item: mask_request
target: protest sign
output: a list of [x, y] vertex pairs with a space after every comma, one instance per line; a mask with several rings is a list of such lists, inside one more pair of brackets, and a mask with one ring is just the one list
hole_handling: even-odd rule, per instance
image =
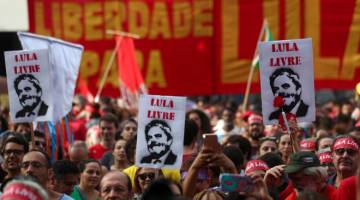
[[[311, 122], [315, 120], [315, 106], [314, 85], [312, 41], [311, 39], [300, 39], [296, 40], [288, 40], [265, 42], [259, 42], [260, 60], [261, 91], [263, 119], [265, 124], [277, 124], [282, 109], [286, 113], [290, 113], [296, 116], [298, 122]], [[284, 104], [279, 108], [274, 106], [274, 98], [281, 95]]]
[[178, 169], [181, 167], [183, 151], [184, 125], [185, 123], [185, 110], [186, 98], [184, 97], [161, 96], [151, 95], [141, 95], [139, 101], [139, 114], [137, 138], [136, 161], [136, 165], [140, 167], [161, 168], [163, 167], [168, 168], [174, 168]]
[[51, 120], [53, 107], [51, 91], [52, 86], [51, 79], [51, 70], [49, 62], [48, 49], [39, 49], [41, 50], [23, 51], [9, 51], [5, 52], [5, 58], [7, 78], [11, 120], [14, 122], [22, 122], [45, 121]]

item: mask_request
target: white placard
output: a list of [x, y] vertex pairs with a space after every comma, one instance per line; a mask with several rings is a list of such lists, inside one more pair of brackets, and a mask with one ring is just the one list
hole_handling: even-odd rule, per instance
[[274, 107], [273, 103], [276, 96], [282, 96], [284, 99], [283, 111], [296, 115], [298, 122], [311, 122], [315, 120], [315, 104], [314, 85], [313, 64], [312, 39], [299, 39], [297, 40], [289, 40], [265, 42], [259, 42], [260, 62], [261, 90], [263, 120], [265, 124], [277, 124], [280, 112], [279, 109]]
[[9, 98], [11, 121], [16, 122], [50, 121], [51, 121], [53, 107], [51, 95], [52, 81], [48, 50], [46, 49], [42, 49], [38, 50], [10, 51], [5, 52], [5, 58], [7, 79]]
[[186, 98], [184, 97], [163, 96], [149, 95], [141, 95], [139, 99], [139, 107], [137, 140], [136, 157], [136, 165], [140, 167], [159, 168], [167, 168], [180, 169], [182, 161], [185, 118], [185, 112]]

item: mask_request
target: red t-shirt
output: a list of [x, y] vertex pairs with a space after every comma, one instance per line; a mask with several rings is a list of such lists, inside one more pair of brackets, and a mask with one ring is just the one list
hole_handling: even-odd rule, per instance
[[105, 152], [109, 151], [112, 149], [107, 149], [100, 144], [98, 144], [91, 146], [89, 149], [89, 157], [94, 159], [99, 160], [101, 159]]
[[[322, 194], [326, 196], [328, 200], [334, 200], [336, 197], [337, 191], [333, 186], [329, 185], [327, 185], [323, 193]], [[285, 199], [288, 200], [295, 200], [297, 199], [297, 195], [295, 191], [295, 190]]]
[[357, 194], [356, 186], [357, 188], [356, 176], [351, 176], [341, 181], [339, 186], [337, 190], [336, 200], [356, 200], [356, 192]]

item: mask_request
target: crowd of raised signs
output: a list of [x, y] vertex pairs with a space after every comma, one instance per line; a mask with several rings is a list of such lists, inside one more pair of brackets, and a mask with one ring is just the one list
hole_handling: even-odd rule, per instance
[[[263, 125], [263, 119], [257, 105], [249, 105], [250, 110], [243, 111], [240, 106], [230, 103], [210, 103], [199, 101], [187, 110], [185, 123], [184, 144], [181, 169], [159, 169], [136, 167], [135, 162], [135, 153], [137, 148], [147, 148], [136, 146], [137, 130], [137, 109], [125, 109], [121, 101], [104, 97], [96, 104], [87, 102], [85, 98], [77, 95], [73, 102], [72, 119], [69, 123], [74, 134], [74, 141], [63, 146], [58, 142], [56, 160], [51, 156], [50, 139], [46, 132], [34, 130], [34, 142], [31, 141], [31, 125], [26, 123], [13, 124], [9, 123], [9, 112], [4, 108], [0, 117], [1, 163], [0, 175], [2, 199], [22, 199], [26, 200], [59, 199], [91, 200], [102, 199], [215, 199], [355, 199], [360, 191], [357, 181], [360, 176], [357, 172], [359, 155], [360, 123], [360, 108], [354, 98], [340, 102], [330, 101], [321, 105], [317, 105], [316, 122], [291, 124], [292, 137], [277, 125]], [[220, 148], [216, 144], [204, 142], [203, 134], [211, 133], [216, 135]]]

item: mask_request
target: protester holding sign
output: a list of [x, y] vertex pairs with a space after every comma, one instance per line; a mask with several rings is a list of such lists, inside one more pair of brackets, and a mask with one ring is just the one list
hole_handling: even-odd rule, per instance
[[13, 122], [51, 121], [53, 120], [52, 115], [52, 89], [51, 78], [52, 70], [49, 61], [49, 54], [47, 49], [40, 49], [42, 50], [24, 51], [15, 51], [5, 52], [5, 57], [7, 69], [7, 76], [9, 96], [12, 101], [10, 101], [10, 107], [11, 117]]
[[139, 118], [137, 138], [137, 147], [147, 147], [145, 148], [137, 148], [136, 155], [136, 165], [141, 167], [160, 168], [164, 166], [171, 168], [175, 168], [180, 169], [182, 160], [184, 131], [185, 113], [185, 98], [181, 97], [167, 97], [163, 96], [141, 95], [139, 103]]
[[[313, 71], [312, 48], [311, 39], [301, 39], [299, 40], [291, 40], [264, 42], [259, 43], [260, 55], [261, 88], [262, 104], [264, 120], [264, 124], [274, 124], [279, 121], [280, 118], [283, 118], [282, 112], [295, 115], [299, 122], [311, 122], [315, 120], [315, 104]], [[280, 106], [276, 106], [276, 97], [280, 97], [282, 98]]]

